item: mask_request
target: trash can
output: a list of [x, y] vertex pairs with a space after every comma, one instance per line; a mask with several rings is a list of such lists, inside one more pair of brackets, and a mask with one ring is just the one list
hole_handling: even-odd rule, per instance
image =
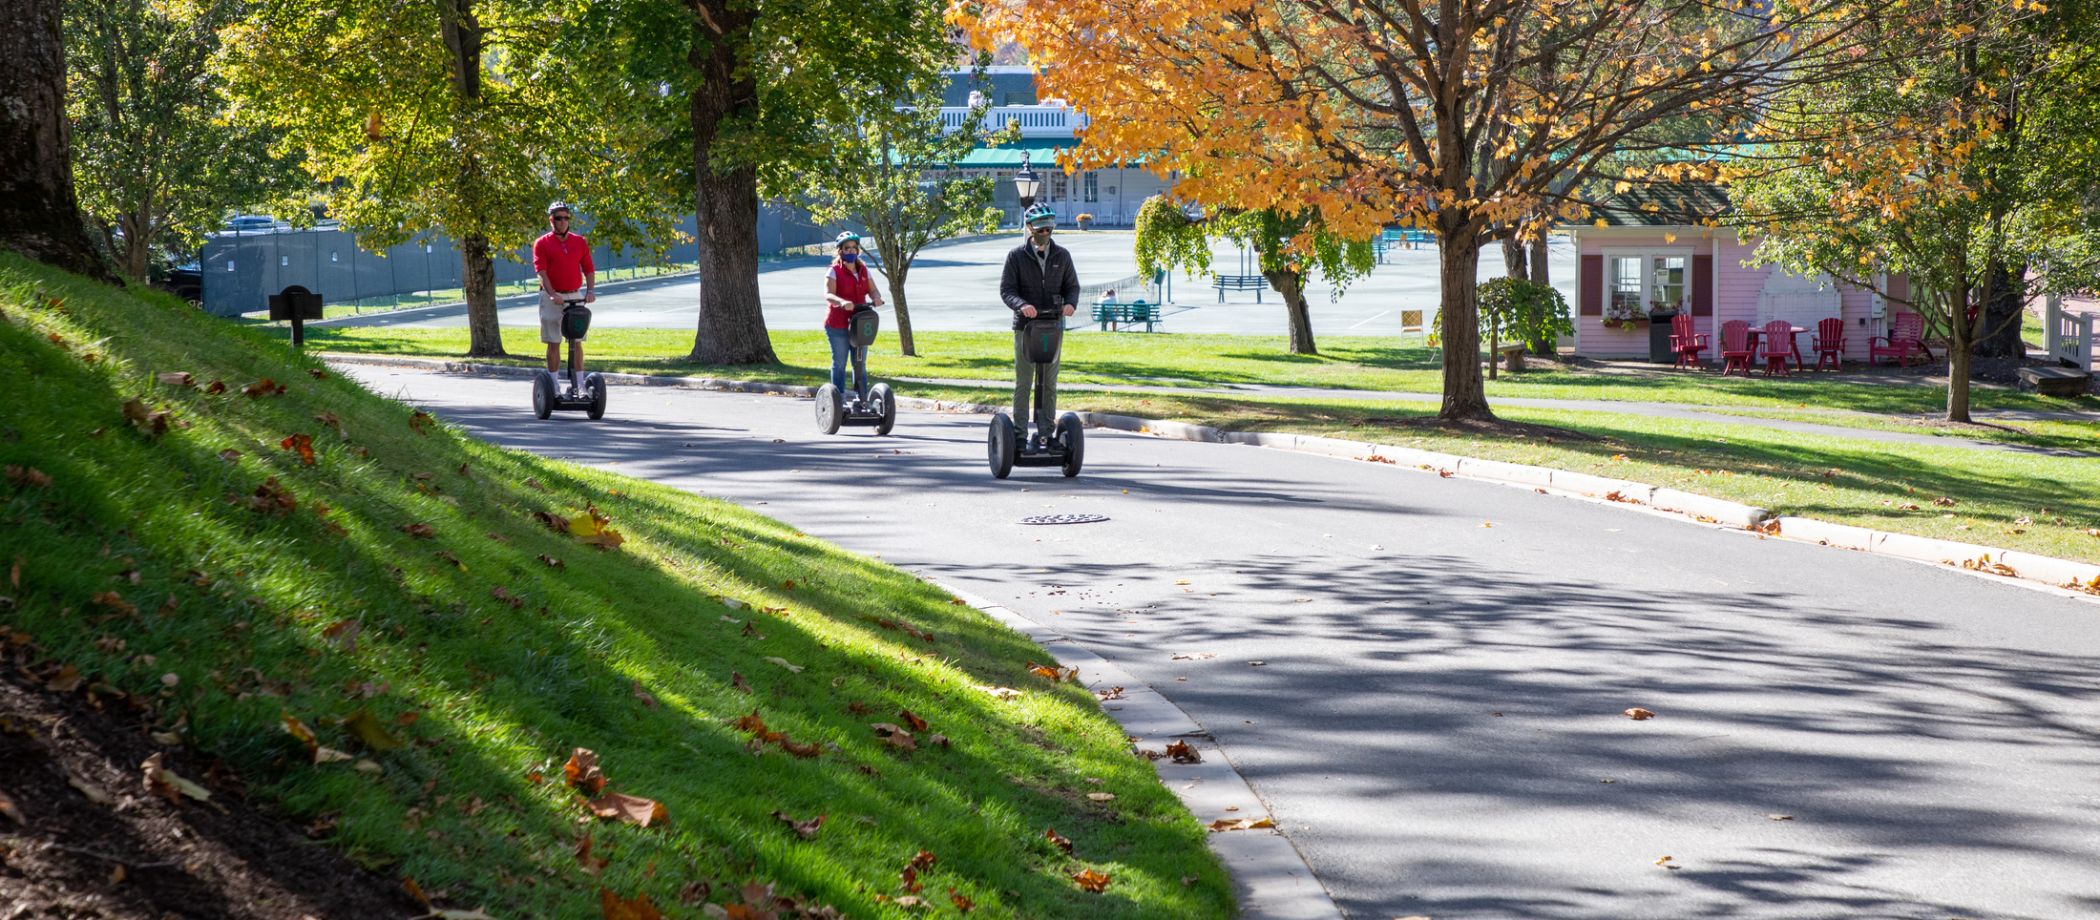
[[1674, 311], [1650, 313], [1650, 360], [1655, 363], [1674, 364], [1676, 359], [1671, 346], [1672, 322], [1678, 313]]

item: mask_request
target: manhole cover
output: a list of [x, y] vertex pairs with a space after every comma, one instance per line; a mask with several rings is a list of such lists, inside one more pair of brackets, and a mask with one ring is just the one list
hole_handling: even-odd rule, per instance
[[1021, 519], [1020, 524], [1028, 525], [1079, 524], [1101, 522], [1109, 520], [1108, 516], [1095, 514], [1060, 514], [1034, 516]]

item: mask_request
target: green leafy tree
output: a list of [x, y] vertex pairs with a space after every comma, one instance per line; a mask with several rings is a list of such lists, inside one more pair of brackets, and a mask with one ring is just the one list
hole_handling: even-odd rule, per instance
[[[661, 87], [668, 105], [654, 110], [659, 123], [678, 137], [683, 154], [673, 173], [689, 184], [698, 230], [700, 300], [692, 361], [715, 364], [767, 363], [776, 361], [760, 307], [757, 227], [762, 178], [766, 191], [785, 198], [798, 191], [773, 182], [799, 167], [816, 168], [825, 160], [825, 126], [855, 123], [863, 90], [907, 99], [905, 79], [922, 71], [927, 49], [947, 40], [936, 0], [902, 0], [873, 4], [840, 0], [636, 0], [627, 4], [595, 3], [584, 16], [585, 32], [598, 36], [597, 59], [613, 62], [631, 85]], [[658, 157], [645, 168], [672, 170], [668, 157]], [[670, 144], [653, 152], [672, 153]]]
[[1558, 291], [1549, 285], [1514, 277], [1504, 277], [1481, 283], [1478, 296], [1480, 321], [1488, 330], [1489, 379], [1497, 377], [1493, 358], [1505, 333], [1513, 341], [1525, 342], [1542, 349], [1541, 353], [1551, 353], [1559, 336], [1573, 334], [1574, 328], [1566, 301]]
[[92, 229], [125, 277], [146, 282], [154, 249], [192, 252], [228, 209], [280, 197], [301, 183], [295, 165], [269, 154], [266, 132], [224, 120], [226, 105], [207, 69], [220, 28], [237, 17], [245, 4], [236, 0], [79, 0], [65, 4], [64, 24], [68, 46], [68, 109], [72, 124], [72, 161], [76, 188]]
[[585, 4], [528, 0], [459, 0], [406, 4], [377, 0], [276, 0], [224, 31], [218, 65], [240, 121], [280, 131], [279, 151], [300, 156], [308, 173], [325, 187], [329, 210], [368, 247], [382, 248], [434, 229], [452, 236], [460, 248], [472, 356], [503, 355], [495, 308], [494, 257], [516, 252], [545, 229], [545, 205], [557, 196], [574, 204], [595, 244], [666, 238], [669, 221], [662, 210], [643, 207], [668, 198], [670, 185], [661, 172], [632, 168], [629, 154], [653, 142], [647, 120], [625, 117], [658, 95], [656, 88], [601, 80], [594, 70], [570, 68], [565, 53], [586, 41], [573, 27]]
[[[1766, 158], [1745, 161], [1732, 170], [1738, 223], [1760, 236], [1756, 257], [1799, 273], [1820, 272], [1889, 297], [1899, 308], [1919, 312], [1946, 341], [1949, 361], [1948, 420], [1970, 421], [1969, 383], [1972, 350], [1996, 334], [2016, 336], [2023, 305], [2039, 291], [2072, 289], [2090, 284], [2100, 225], [2089, 189], [2099, 167], [2091, 127], [2100, 115], [2100, 67], [2095, 67], [2093, 11], [2080, 2], [2047, 11], [2030, 4], [1990, 4], [1947, 0], [1906, 7], [1871, 22], [1886, 56], [1879, 66], [1780, 98], [1768, 115], [1768, 134], [1779, 137]], [[1908, 291], [1891, 290], [1890, 277], [1908, 278]]]
[[1211, 265], [1210, 239], [1228, 239], [1256, 250], [1260, 272], [1285, 302], [1290, 332], [1289, 353], [1318, 354], [1304, 289], [1306, 280], [1315, 272], [1339, 294], [1348, 283], [1373, 271], [1376, 256], [1369, 241], [1345, 239], [1327, 229], [1317, 212], [1305, 211], [1287, 214], [1271, 209], [1221, 211], [1204, 220], [1193, 220], [1166, 196], [1154, 196], [1141, 205], [1136, 221], [1138, 262], [1141, 275], [1176, 269], [1209, 272]]
[[879, 256], [875, 264], [888, 285], [902, 354], [916, 356], [908, 308], [906, 280], [919, 251], [932, 243], [965, 234], [991, 231], [998, 226], [1002, 213], [992, 206], [992, 179], [954, 177], [948, 167], [962, 160], [974, 147], [1004, 139], [978, 129], [987, 105], [970, 112], [964, 130], [945, 131], [940, 105], [942, 83], [941, 56], [929, 56], [909, 81], [905, 105], [897, 97], [863, 88], [851, 94], [858, 103], [853, 122], [821, 122], [818, 133], [825, 155], [822, 160], [798, 159], [783, 165], [769, 184], [804, 190], [799, 198], [820, 223], [859, 223]]

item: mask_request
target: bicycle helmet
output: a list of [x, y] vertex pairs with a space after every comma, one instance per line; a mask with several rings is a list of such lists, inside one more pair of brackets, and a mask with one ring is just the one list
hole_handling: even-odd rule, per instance
[[1056, 226], [1056, 215], [1053, 209], [1046, 205], [1036, 204], [1027, 209], [1023, 216], [1023, 223], [1032, 228], [1041, 225]]
[[859, 244], [862, 240], [861, 236], [852, 231], [849, 230], [840, 232], [835, 238], [834, 243], [834, 248], [841, 247], [849, 242]]
[[551, 216], [558, 212], [569, 212], [573, 215], [573, 211], [569, 204], [562, 200], [555, 200], [547, 206], [546, 213]]

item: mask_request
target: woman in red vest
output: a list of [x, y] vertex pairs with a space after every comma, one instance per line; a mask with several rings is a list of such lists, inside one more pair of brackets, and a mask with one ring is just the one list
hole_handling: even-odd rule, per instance
[[871, 274], [862, 259], [861, 237], [851, 231], [844, 231], [835, 238], [836, 253], [829, 270], [826, 283], [828, 310], [824, 325], [831, 352], [831, 383], [842, 393], [846, 392], [845, 368], [849, 355], [853, 357], [856, 382], [865, 386], [867, 376], [863, 358], [850, 347], [848, 327], [851, 314], [860, 306], [880, 306], [883, 301], [872, 285]]

